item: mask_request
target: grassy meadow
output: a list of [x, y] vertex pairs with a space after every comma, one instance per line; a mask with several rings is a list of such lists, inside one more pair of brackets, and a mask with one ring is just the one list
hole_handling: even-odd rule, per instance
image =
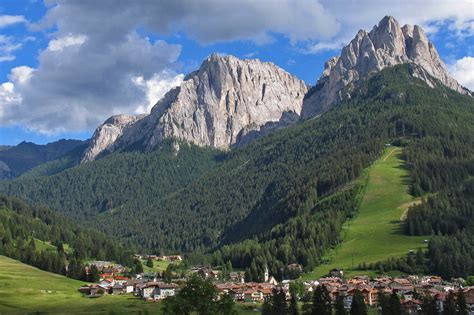
[[314, 272], [303, 275], [302, 279], [314, 279], [326, 275], [332, 268], [343, 268], [346, 275], [366, 274], [374, 275], [376, 271], [359, 271], [355, 270], [359, 264], [375, 262], [387, 259], [391, 257], [399, 257], [407, 254], [409, 250], [427, 246], [423, 242], [426, 237], [405, 236], [401, 230], [404, 215], [409, 206], [420, 201], [411, 196], [408, 192], [408, 185], [409, 175], [401, 159], [401, 148], [391, 147], [386, 149], [382, 157], [373, 164], [368, 171], [369, 175], [367, 186], [357, 216], [345, 224], [342, 232], [343, 242], [327, 254], [326, 259], [329, 263], [317, 267]]

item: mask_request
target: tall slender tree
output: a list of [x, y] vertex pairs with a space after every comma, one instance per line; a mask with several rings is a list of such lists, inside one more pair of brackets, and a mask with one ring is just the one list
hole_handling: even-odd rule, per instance
[[364, 300], [364, 296], [362, 294], [358, 289], [354, 293], [353, 297], [350, 311], [350, 315], [366, 315], [367, 313], [367, 307]]
[[332, 314], [332, 310], [331, 299], [329, 295], [329, 293], [325, 285], [319, 285], [314, 292], [313, 297], [312, 315], [330, 315]]

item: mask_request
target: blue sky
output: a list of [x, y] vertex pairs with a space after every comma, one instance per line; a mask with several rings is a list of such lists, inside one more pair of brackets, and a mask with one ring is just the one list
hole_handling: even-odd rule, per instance
[[243, 58], [256, 58], [272, 62], [310, 84], [314, 84], [321, 73], [326, 59], [338, 54], [343, 44], [348, 42], [360, 28], [369, 29], [385, 15], [393, 15], [402, 24], [421, 24], [455, 78], [468, 87], [474, 89], [474, 2], [470, 1], [349, 1], [301, 0], [221, 1], [201, 0], [154, 1], [142, 0], [134, 1], [116, 0], [78, 1], [56, 0], [42, 1], [1, 0], [0, 6], [0, 144], [14, 145], [22, 141], [45, 143], [64, 138], [88, 139], [96, 126], [113, 114], [146, 112], [168, 89], [182, 81], [183, 75], [198, 68], [202, 60], [212, 53], [231, 54]]

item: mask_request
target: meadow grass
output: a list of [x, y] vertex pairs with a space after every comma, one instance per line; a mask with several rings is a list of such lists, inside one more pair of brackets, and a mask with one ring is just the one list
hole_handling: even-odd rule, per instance
[[84, 282], [71, 279], [66, 277], [43, 271], [4, 256], [0, 256], [0, 314], [24, 314], [34, 312], [38, 312], [50, 314], [108, 314], [112, 312], [118, 314], [145, 312], [152, 314], [159, 313], [160, 303], [147, 303], [130, 295], [106, 296], [93, 299], [84, 297], [77, 290]]
[[391, 147], [386, 149], [383, 155], [369, 168], [369, 176], [366, 188], [357, 216], [344, 225], [342, 233], [343, 242], [325, 256], [328, 263], [317, 267], [313, 272], [303, 275], [301, 279], [315, 279], [328, 274], [332, 268], [342, 268], [347, 276], [362, 274], [372, 276], [376, 275], [376, 271], [356, 271], [358, 264], [369, 263], [385, 260], [391, 257], [400, 257], [407, 254], [409, 250], [426, 247], [423, 241], [426, 237], [417, 237], [404, 235], [402, 231], [402, 221], [406, 210], [413, 204], [420, 201], [410, 196], [408, 187], [409, 175], [401, 158], [401, 148]]

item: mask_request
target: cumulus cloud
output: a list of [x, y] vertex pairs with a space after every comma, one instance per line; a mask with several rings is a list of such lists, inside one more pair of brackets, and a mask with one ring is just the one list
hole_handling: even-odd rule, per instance
[[21, 23], [25, 23], [27, 22], [24, 16], [16, 15], [0, 15], [0, 28], [2, 28], [15, 24]]
[[147, 103], [140, 106], [135, 110], [135, 114], [142, 114], [149, 113], [152, 108], [160, 98], [164, 96], [170, 89], [180, 85], [184, 78], [183, 74], [174, 75], [174, 74], [167, 71], [163, 71], [162, 73], [156, 74], [148, 80], [146, 80], [141, 76], [133, 78], [132, 80], [134, 84], [142, 89], [146, 95]]
[[144, 104], [148, 104], [147, 91], [133, 83], [133, 78], [142, 77], [144, 81], [153, 79], [156, 71], [160, 72], [174, 62], [180, 53], [180, 46], [168, 44], [162, 41], [153, 42], [132, 33], [112, 44], [99, 42], [91, 35], [85, 41], [84, 37], [72, 35], [58, 37], [48, 48], [39, 54], [39, 67], [33, 71], [27, 68], [13, 69], [9, 79], [15, 83], [15, 91], [21, 95], [22, 101], [18, 106], [6, 106], [4, 113], [5, 119], [10, 122], [21, 123], [31, 129], [47, 134], [51, 134], [74, 130], [90, 130], [111, 115], [121, 113], [133, 113]]
[[48, 50], [53, 51], [61, 51], [65, 48], [71, 46], [81, 45], [87, 40], [87, 36], [83, 35], [70, 35], [59, 38], [51, 40], [48, 45]]
[[449, 67], [450, 71], [454, 78], [456, 78], [459, 82], [461, 84], [466, 87], [472, 91], [474, 91], [474, 57], [467, 56], [458, 60], [452, 65]]
[[[138, 1], [118, 0], [83, 1], [61, 0], [45, 0], [48, 9], [44, 18], [35, 25], [28, 24], [29, 29], [48, 32], [51, 38], [47, 48], [40, 52], [36, 69], [27, 68], [12, 70], [9, 84], [3, 83], [1, 92], [2, 122], [19, 123], [45, 133], [91, 130], [111, 115], [121, 113], [145, 113], [170, 88], [180, 83], [183, 77], [179, 72], [178, 58], [181, 51], [180, 45], [148, 38], [145, 34], [160, 36], [183, 33], [203, 44], [239, 40], [252, 41], [257, 44], [264, 44], [272, 41], [277, 33], [287, 37], [292, 44], [314, 53], [330, 50], [337, 50], [361, 28], [369, 29], [386, 14], [394, 15], [401, 23], [420, 24], [435, 32], [439, 26], [438, 22], [448, 23], [450, 30], [461, 36], [472, 33], [473, 21], [472, 1], [458, 1], [418, 0], [399, 2], [388, 0], [372, 1], [368, 0], [348, 1], [316, 0], [199, 0], [142, 0]], [[4, 36], [0, 40], [0, 61], [13, 60], [12, 52], [21, 47], [21, 43]], [[27, 23], [22, 16], [0, 16], [0, 27], [20, 23]]]
[[301, 51], [307, 53], [319, 53], [325, 51], [340, 51], [343, 42], [344, 44], [351, 40], [359, 29], [363, 29], [370, 30], [380, 19], [386, 15], [392, 15], [402, 24], [416, 24], [422, 26], [427, 33], [435, 34], [444, 25], [457, 36], [461, 38], [474, 35], [474, 1], [470, 0], [448, 0], [444, 1], [434, 0], [419, 0], [405, 1], [379, 0], [375, 1], [371, 0], [345, 1], [321, 0], [321, 4], [330, 15], [335, 16], [340, 25], [340, 31], [335, 34], [330, 40], [319, 41], [310, 41], [303, 46]]
[[183, 75], [179, 73], [176, 61], [180, 54], [181, 46], [162, 41], [154, 41], [142, 35], [144, 30], [159, 36], [179, 32], [183, 32], [202, 43], [235, 40], [249, 40], [260, 44], [271, 41], [274, 33], [281, 33], [293, 42], [331, 37], [338, 31], [338, 22], [315, 0], [251, 0], [233, 1], [205, 0], [201, 1], [187, 0], [170, 1], [164, 0], [147, 0], [137, 1], [115, 0], [87, 1], [45, 0], [48, 10], [42, 21], [29, 27], [36, 31], [51, 30], [51, 39], [47, 48], [39, 54], [37, 69], [28, 72], [28, 79], [19, 84], [18, 73], [10, 75], [15, 94], [21, 96], [21, 103], [15, 98], [15, 106], [3, 106], [4, 121], [23, 124], [29, 128], [48, 134], [69, 131], [90, 130], [111, 115], [121, 113], [146, 113], [165, 92], [182, 81]]

